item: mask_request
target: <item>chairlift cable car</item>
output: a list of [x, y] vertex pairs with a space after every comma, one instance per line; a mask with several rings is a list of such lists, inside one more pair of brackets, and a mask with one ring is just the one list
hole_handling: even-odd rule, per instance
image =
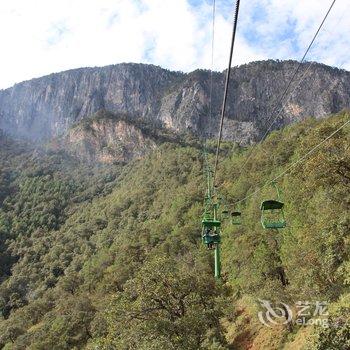
[[283, 207], [284, 209], [284, 204], [280, 198], [280, 192], [276, 182], [274, 181], [270, 184], [275, 188], [277, 195], [277, 199], [272, 199], [266, 200], [261, 203], [261, 224], [264, 229], [281, 229], [286, 227], [286, 222]]
[[241, 219], [241, 212], [239, 211], [234, 211], [232, 212], [231, 213], [231, 223], [234, 225], [240, 225], [242, 224]]

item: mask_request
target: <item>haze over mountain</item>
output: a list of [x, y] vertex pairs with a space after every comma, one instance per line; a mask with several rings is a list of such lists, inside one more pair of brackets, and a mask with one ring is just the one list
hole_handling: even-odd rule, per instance
[[[225, 73], [213, 73], [213, 112], [211, 118], [209, 110], [210, 82], [210, 71], [198, 70], [188, 74], [166, 70], [152, 65], [136, 64], [119, 64], [97, 68], [82, 68], [49, 75], [44, 77], [23, 82], [0, 92], [0, 128], [16, 137], [39, 141], [46, 141], [52, 138], [66, 133], [72, 125], [102, 109], [109, 112], [127, 114], [132, 119], [141, 119], [179, 133], [190, 131], [197, 136], [214, 135], [217, 131]], [[275, 116], [281, 106], [275, 104], [298, 64], [294, 61], [274, 61], [270, 60], [251, 63], [233, 68], [230, 93], [228, 100], [227, 117], [224, 127], [224, 138], [246, 144], [254, 141], [263, 135], [268, 127], [271, 116]], [[350, 72], [316, 63], [311, 64], [305, 63], [291, 88], [291, 96], [285, 103], [281, 116], [272, 127], [273, 130], [310, 116], [321, 118], [331, 113], [350, 107]], [[304, 75], [304, 79], [297, 85]]]

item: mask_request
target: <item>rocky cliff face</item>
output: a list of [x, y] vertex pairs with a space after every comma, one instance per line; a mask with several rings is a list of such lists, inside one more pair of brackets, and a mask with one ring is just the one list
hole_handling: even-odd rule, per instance
[[[75, 123], [102, 109], [115, 113], [125, 113], [146, 120], [156, 121], [165, 127], [177, 132], [190, 131], [199, 136], [210, 134], [216, 134], [222, 98], [224, 79], [224, 73], [213, 73], [213, 114], [209, 116], [209, 93], [210, 71], [197, 71], [187, 74], [165, 70], [151, 65], [133, 64], [121, 64], [99, 68], [83, 68], [50, 75], [18, 84], [11, 88], [0, 91], [0, 128], [15, 136], [39, 141], [63, 134]], [[233, 68], [230, 94], [228, 101], [227, 117], [224, 128], [224, 138], [244, 143], [253, 141], [266, 132], [268, 122], [275, 110], [275, 104], [297, 65], [294, 61], [277, 62], [273, 61], [262, 61]], [[308, 116], [320, 118], [350, 106], [350, 72], [315, 63], [310, 67], [304, 63], [296, 83], [305, 73], [305, 77], [299, 86], [293, 85], [291, 97], [286, 101], [280, 118], [274, 125], [273, 129], [298, 121]]]
[[51, 147], [62, 149], [74, 156], [85, 162], [100, 163], [127, 162], [133, 159], [141, 158], [150, 151], [156, 148], [156, 142], [153, 137], [149, 135], [140, 127], [129, 121], [118, 118], [110, 114], [104, 112], [100, 112], [95, 115], [81, 122], [71, 128], [62, 136], [51, 142]]

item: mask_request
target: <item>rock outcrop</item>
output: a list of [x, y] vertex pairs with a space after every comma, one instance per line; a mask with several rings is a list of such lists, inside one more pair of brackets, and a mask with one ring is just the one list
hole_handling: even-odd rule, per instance
[[56, 148], [63, 150], [85, 162], [100, 163], [127, 162], [133, 159], [141, 158], [147, 153], [156, 148], [156, 140], [135, 123], [130, 122], [124, 118], [118, 118], [110, 114], [101, 111], [92, 117], [85, 120], [72, 127], [62, 136], [57, 138], [51, 142], [50, 146]]

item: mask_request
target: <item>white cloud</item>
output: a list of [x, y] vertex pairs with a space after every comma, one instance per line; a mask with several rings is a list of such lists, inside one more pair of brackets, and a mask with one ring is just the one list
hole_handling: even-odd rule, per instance
[[[0, 89], [21, 81], [53, 72], [85, 66], [99, 66], [123, 62], [138, 62], [151, 63], [175, 70], [190, 71], [197, 68], [210, 68], [211, 56], [211, 0], [205, 0], [197, 6], [191, 6], [187, 0], [1, 0], [0, 5], [1, 56], [0, 73]], [[273, 58], [300, 58], [312, 37], [330, 4], [330, 0], [252, 0], [242, 2], [238, 35], [234, 60], [234, 65], [260, 59]], [[309, 58], [350, 69], [349, 49], [350, 45], [350, 23], [344, 15], [350, 6], [348, 0], [338, 0]], [[222, 11], [218, 11], [216, 20], [215, 69], [222, 70], [226, 68], [232, 27], [232, 13], [226, 12], [232, 5], [224, 0], [217, 2]], [[281, 36], [288, 28], [292, 28], [295, 41], [291, 41], [289, 35]]]
[[[263, 53], [270, 58], [293, 59], [301, 59], [305, 51], [312, 39], [331, 4], [333, 0], [310, 0], [306, 1], [298, 0], [252, 0], [245, 6], [245, 12], [241, 17], [241, 25], [245, 28], [252, 28], [247, 31], [253, 34], [260, 40], [253, 45], [257, 53]], [[350, 9], [350, 2], [347, 0], [337, 0], [306, 59], [319, 61], [332, 65], [350, 69], [350, 58], [349, 54], [350, 48], [350, 23], [346, 15]], [[257, 13], [260, 8], [262, 14]]]

